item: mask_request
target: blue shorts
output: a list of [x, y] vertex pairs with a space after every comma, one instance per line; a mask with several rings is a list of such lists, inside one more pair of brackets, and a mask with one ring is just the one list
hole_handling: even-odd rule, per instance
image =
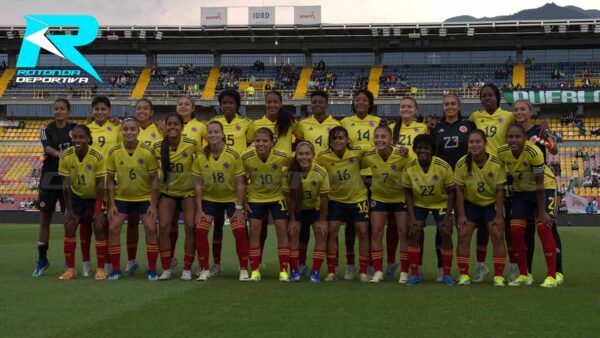
[[134, 211], [138, 211], [140, 215], [145, 214], [146, 214], [150, 204], [149, 201], [132, 202], [128, 201], [115, 200], [115, 202], [118, 212], [124, 214], [128, 214]]
[[288, 213], [286, 204], [284, 200], [276, 202], [256, 203], [248, 202], [249, 207], [252, 210], [248, 218], [253, 219], [263, 220], [267, 216], [269, 212], [274, 220], [288, 219], [289, 215]]
[[295, 218], [302, 226], [302, 227], [306, 226], [310, 227], [311, 226], [319, 220], [320, 216], [320, 211], [315, 209], [310, 209], [308, 210], [301, 210], [300, 212], [296, 212], [295, 214]]
[[[511, 219], [519, 219], [534, 220], [537, 215], [537, 202], [536, 191], [531, 192], [515, 192], [512, 198], [512, 206]], [[545, 209], [550, 216], [554, 216], [556, 211], [556, 190], [552, 189], [547, 189], [545, 192]]]
[[469, 202], [465, 201], [464, 205], [465, 215], [468, 221], [476, 224], [477, 227], [482, 226], [486, 226], [495, 218], [496, 214], [495, 203], [482, 207]]
[[165, 193], [160, 193], [160, 198], [168, 198], [174, 200], [176, 203], [176, 210], [182, 210], [182, 202], [184, 198], [182, 197], [173, 196]]
[[327, 219], [328, 221], [355, 222], [368, 222], [369, 218], [369, 205], [367, 199], [361, 202], [355, 203], [343, 203], [335, 201], [329, 200], [328, 203], [328, 214]]
[[96, 199], [84, 199], [78, 196], [72, 192], [71, 195], [71, 199], [73, 210], [74, 215], [75, 215], [81, 219], [85, 216], [86, 211], [90, 210], [93, 215], [95, 208]]
[[223, 217], [224, 213], [227, 212], [228, 217], [232, 217], [235, 212], [235, 203], [231, 202], [216, 202], [204, 200], [202, 202], [202, 208], [204, 213], [214, 218]]
[[414, 214], [417, 221], [420, 221], [425, 222], [429, 213], [430, 212], [431, 212], [433, 216], [436, 223], [441, 223], [443, 220], [445, 216], [446, 212], [446, 208], [438, 209], [434, 209], [424, 208], [416, 206], [414, 206]]
[[392, 203], [380, 202], [375, 200], [371, 200], [370, 207], [370, 211], [373, 212], [387, 212], [391, 213], [400, 212], [406, 212], [407, 210], [406, 205], [404, 202]]

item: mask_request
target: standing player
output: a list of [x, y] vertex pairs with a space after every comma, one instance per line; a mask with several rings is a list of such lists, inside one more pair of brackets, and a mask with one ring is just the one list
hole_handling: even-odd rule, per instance
[[238, 256], [240, 273], [239, 280], [244, 281], [248, 280], [248, 258], [249, 242], [246, 230], [246, 218], [243, 211], [246, 194], [245, 176], [241, 157], [233, 148], [225, 144], [226, 139], [224, 134], [223, 125], [217, 121], [210, 121], [207, 127], [207, 135], [208, 145], [204, 147], [203, 153], [199, 153], [194, 163], [192, 172], [195, 177], [196, 208], [197, 208], [195, 219], [196, 229], [196, 247], [200, 264], [201, 272], [197, 280], [205, 281], [214, 276], [208, 269], [209, 256], [208, 235], [212, 222], [226, 211], [231, 220], [230, 225], [236, 241], [236, 251]]
[[507, 144], [498, 149], [498, 157], [505, 163], [507, 172], [513, 178], [513, 185], [512, 208], [510, 218], [511, 243], [514, 257], [518, 264], [520, 275], [508, 285], [512, 286], [529, 285], [533, 282], [532, 277], [528, 275], [527, 258], [525, 239], [526, 223], [528, 219], [535, 219], [537, 231], [541, 241], [547, 266], [547, 277], [540, 286], [550, 288], [556, 287], [556, 243], [551, 229], [554, 221], [550, 215], [554, 210], [555, 199], [554, 191], [547, 192], [544, 186], [544, 159], [542, 153], [537, 146], [527, 140], [526, 132], [522, 126], [515, 124], [508, 128], [506, 139]]
[[315, 234], [315, 245], [313, 253], [313, 263], [310, 277], [312, 282], [320, 282], [320, 268], [326, 256], [327, 223], [329, 182], [328, 174], [325, 169], [313, 162], [315, 155], [315, 151], [311, 143], [302, 140], [296, 147], [295, 156], [288, 170], [285, 189], [289, 192], [289, 202], [290, 218], [289, 222], [290, 232], [291, 268], [291, 281], [300, 281], [301, 273], [298, 268], [299, 260], [294, 252], [298, 253], [299, 237], [302, 228], [308, 228], [312, 226]]
[[[312, 91], [310, 96], [312, 116], [302, 120], [297, 123], [296, 128], [294, 132], [298, 141], [306, 141], [311, 143], [314, 147], [315, 154], [319, 154], [323, 150], [327, 150], [329, 132], [333, 127], [340, 126], [340, 122], [332, 116], [327, 114], [328, 102], [328, 94], [322, 90]], [[299, 246], [299, 270], [300, 274], [304, 274], [306, 261], [307, 246], [310, 239], [310, 223], [306, 227], [304, 223], [300, 229]]]
[[159, 194], [158, 165], [152, 149], [138, 141], [139, 127], [137, 121], [131, 118], [126, 118], [121, 125], [123, 142], [112, 148], [109, 153], [106, 165], [108, 174], [109, 210], [108, 216], [109, 228], [108, 254], [113, 267], [108, 279], [115, 280], [122, 278], [120, 267], [121, 246], [120, 241], [120, 231], [123, 223], [133, 211], [142, 215], [142, 220], [145, 227], [148, 269], [147, 278], [152, 281], [158, 280], [156, 269], [156, 262], [158, 254], [158, 249], [156, 225], [158, 193]]
[[[374, 96], [369, 90], [361, 89], [354, 93], [352, 104], [352, 108], [354, 115], [346, 117], [341, 121], [341, 126], [345, 128], [348, 134], [349, 141], [353, 146], [362, 148], [364, 151], [373, 148], [373, 136], [375, 128], [381, 123], [381, 118], [371, 115], [374, 110]], [[346, 269], [344, 279], [349, 280], [354, 279], [354, 266], [355, 256], [354, 251], [356, 231], [353, 226], [354, 220], [349, 219], [346, 221], [345, 234], [346, 256]], [[371, 183], [371, 177], [372, 173], [370, 168], [366, 168], [360, 171], [367, 189]]]
[[[329, 175], [330, 185], [327, 220], [328, 220], [327, 252], [328, 274], [325, 281], [331, 282], [337, 280], [337, 272], [338, 234], [342, 222], [348, 222], [358, 230], [360, 262], [360, 282], [368, 282], [367, 269], [369, 261], [369, 237], [368, 228], [369, 214], [368, 191], [360, 174], [361, 166], [360, 159], [364, 151], [360, 147], [352, 148], [347, 130], [342, 127], [334, 127], [329, 134], [329, 149], [321, 152], [316, 159], [315, 162], [324, 168]], [[345, 277], [348, 277], [348, 272]]]
[[62, 153], [59, 165], [59, 173], [63, 178], [63, 190], [65, 198], [66, 208], [64, 218], [65, 233], [64, 242], [64, 251], [67, 270], [58, 279], [67, 280], [75, 279], [77, 275], [75, 264], [76, 233], [77, 227], [85, 218], [92, 219], [86, 221], [93, 224], [96, 240], [97, 269], [95, 279], [99, 281], [107, 279], [104, 267], [107, 242], [105, 236], [106, 218], [102, 212], [106, 171], [105, 161], [101, 154], [89, 146], [92, 142], [91, 133], [88, 127], [81, 125], [76, 125], [71, 132], [73, 146]]
[[[383, 231], [386, 221], [391, 216], [394, 220], [400, 234], [399, 239], [406, 239], [407, 216], [405, 202], [405, 191], [400, 183], [402, 171], [410, 158], [397, 147], [393, 146], [392, 133], [391, 129], [383, 124], [375, 128], [374, 137], [375, 149], [370, 150], [362, 155], [361, 163], [372, 169], [371, 202], [370, 208], [371, 230], [371, 258], [376, 272], [370, 281], [376, 283], [382, 281], [384, 276], [382, 268], [383, 260]], [[402, 258], [407, 257], [406, 240], [400, 240], [401, 264], [402, 262], [400, 281], [405, 282], [408, 278], [408, 261]]]
[[173, 226], [174, 214], [178, 217], [179, 210], [183, 210], [183, 216], [185, 233], [184, 256], [184, 265], [180, 280], [191, 281], [192, 277], [191, 267], [194, 261], [195, 245], [195, 235], [194, 218], [196, 212], [194, 194], [194, 180], [190, 173], [194, 162], [194, 156], [199, 150], [199, 142], [181, 135], [184, 124], [182, 116], [176, 113], [171, 113], [165, 120], [165, 138], [155, 144], [154, 149], [155, 154], [160, 163], [162, 176], [161, 181], [160, 197], [158, 203], [158, 207], [161, 212], [158, 217], [159, 223], [159, 243], [161, 259], [163, 270], [159, 280], [169, 280], [172, 274], [171, 269], [171, 255], [172, 251], [170, 239], [171, 230]]
[[40, 225], [38, 236], [38, 258], [35, 269], [33, 273], [33, 277], [40, 277], [49, 266], [47, 255], [49, 243], [50, 225], [54, 211], [56, 210], [56, 203], [59, 202], [61, 207], [61, 211], [64, 210], [64, 201], [62, 189], [62, 178], [58, 175], [59, 163], [59, 159], [63, 151], [71, 146], [71, 140], [69, 133], [76, 124], [68, 122], [70, 110], [70, 101], [59, 97], [54, 103], [54, 114], [55, 120], [39, 131], [42, 145], [44, 149], [44, 158], [40, 176], [39, 191]]
[[[252, 121], [243, 117], [238, 114], [241, 104], [240, 94], [235, 90], [228, 89], [221, 92], [218, 98], [220, 110], [222, 114], [214, 117], [211, 121], [219, 122], [223, 127], [224, 136], [226, 145], [241, 155], [245, 152], [247, 145], [246, 134]], [[214, 264], [211, 268], [210, 272], [212, 277], [217, 276], [221, 269], [221, 257], [223, 233], [224, 217], [226, 210], [223, 209], [219, 210], [215, 210], [212, 246], [213, 258]]]
[[492, 239], [494, 254], [494, 286], [504, 286], [504, 269], [506, 261], [506, 251], [504, 241], [504, 186], [506, 179], [504, 164], [497, 157], [486, 152], [486, 137], [483, 131], [476, 129], [470, 133], [467, 141], [469, 148], [468, 153], [458, 161], [454, 175], [454, 181], [457, 185], [457, 201], [456, 205], [457, 227], [459, 232], [457, 248], [457, 258], [460, 275], [458, 285], [469, 285], [471, 279], [469, 275], [470, 245], [471, 238], [475, 227], [481, 224], [488, 227]]
[[290, 159], [287, 153], [275, 148], [275, 138], [270, 128], [262, 127], [254, 131], [254, 147], [247, 150], [242, 157], [244, 168], [249, 181], [247, 193], [247, 207], [250, 226], [250, 246], [249, 255], [252, 272], [250, 281], [259, 281], [261, 277], [259, 268], [261, 261], [261, 231], [263, 221], [270, 213], [274, 221], [278, 245], [278, 254], [280, 266], [279, 280], [283, 282], [289, 282], [288, 268], [290, 257], [288, 234], [288, 213], [283, 188], [283, 168], [289, 166]]
[[413, 149], [416, 153], [417, 159], [411, 161], [406, 167], [402, 174], [402, 183], [406, 189], [406, 198], [409, 222], [408, 239], [408, 255], [411, 273], [406, 285], [414, 285], [420, 283], [419, 264], [421, 252], [420, 241], [427, 216], [431, 212], [435, 220], [440, 236], [440, 246], [443, 265], [443, 272], [442, 283], [449, 285], [455, 285], [450, 274], [453, 253], [452, 248], [452, 230], [451, 215], [455, 200], [455, 194], [452, 179], [452, 170], [446, 162], [432, 155], [435, 153], [435, 145], [430, 135], [418, 135], [413, 141]]
[[265, 101], [266, 115], [259, 119], [252, 121], [246, 133], [247, 141], [250, 145], [254, 140], [254, 135], [259, 128], [267, 128], [271, 130], [275, 137], [275, 148], [289, 155], [292, 155], [293, 132], [295, 125], [294, 117], [289, 113], [283, 109], [283, 100], [281, 94], [277, 91], [271, 91], [265, 95]]

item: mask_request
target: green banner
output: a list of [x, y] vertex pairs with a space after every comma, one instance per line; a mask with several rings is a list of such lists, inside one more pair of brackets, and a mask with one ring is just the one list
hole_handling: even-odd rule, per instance
[[504, 92], [503, 95], [505, 99], [509, 104], [513, 104], [517, 100], [522, 99], [527, 100], [532, 104], [577, 104], [600, 103], [600, 90], [539, 90], [535, 91], [522, 91]]

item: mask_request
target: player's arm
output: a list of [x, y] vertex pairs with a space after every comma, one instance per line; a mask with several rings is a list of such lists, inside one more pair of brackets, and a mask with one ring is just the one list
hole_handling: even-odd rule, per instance
[[46, 135], [46, 131], [47, 127], [44, 127], [40, 129], [40, 139], [44, 149], [44, 152], [49, 156], [57, 158], [60, 158], [61, 152], [53, 147], [52, 147], [50, 142]]

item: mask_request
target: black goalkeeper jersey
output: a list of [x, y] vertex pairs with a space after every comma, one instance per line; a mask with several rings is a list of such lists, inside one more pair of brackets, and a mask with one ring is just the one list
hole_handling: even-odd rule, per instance
[[[59, 151], [63, 151], [71, 146], [71, 139], [69, 134], [76, 124], [68, 122], [66, 126], [62, 128], [57, 128], [55, 122], [51, 122], [45, 127], [40, 130], [40, 138], [44, 149], [48, 146], [49, 146]], [[40, 189], [61, 189], [62, 181], [61, 177], [58, 175], [59, 159], [53, 156], [46, 154], [44, 150], [44, 158], [40, 176]]]
[[435, 156], [439, 157], [448, 163], [454, 169], [456, 164], [460, 158], [467, 154], [468, 148], [468, 137], [471, 131], [475, 129], [475, 125], [471, 121], [465, 120], [459, 120], [453, 123], [449, 123], [444, 121], [438, 123], [430, 133], [434, 140], [436, 145], [436, 151]]

